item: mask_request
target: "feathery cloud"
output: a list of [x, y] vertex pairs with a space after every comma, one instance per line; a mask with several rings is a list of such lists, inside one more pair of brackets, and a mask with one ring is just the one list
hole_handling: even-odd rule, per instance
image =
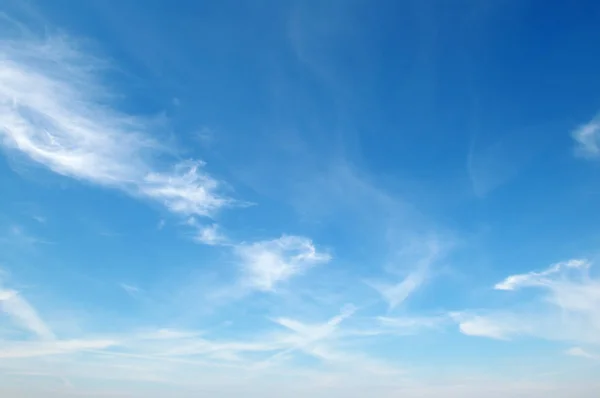
[[572, 138], [576, 141], [575, 153], [580, 156], [587, 158], [596, 158], [600, 156], [600, 117], [598, 116], [585, 124], [580, 126], [572, 132]]
[[124, 283], [120, 283], [119, 285], [126, 293], [132, 297], [137, 297], [141, 293], [141, 289], [138, 287], [130, 284]]
[[466, 314], [453, 314], [453, 318], [459, 322], [459, 328], [461, 332], [466, 335], [473, 336], [486, 337], [501, 340], [506, 340], [513, 333], [521, 331], [519, 327], [515, 328], [513, 325], [519, 325], [519, 321], [514, 319], [507, 319], [504, 315], [498, 314], [492, 317], [481, 316]]
[[568, 341], [600, 345], [600, 280], [592, 278], [589, 274], [590, 262], [583, 259], [573, 259], [555, 264], [542, 271], [509, 276], [503, 281], [495, 285], [495, 290], [510, 291], [526, 288], [535, 288], [542, 293], [541, 299], [526, 302], [516, 308], [499, 311], [490, 311], [484, 314], [473, 314], [463, 313], [453, 316], [459, 322], [460, 330], [466, 334], [502, 339], [525, 335], [534, 336], [550, 340]]
[[582, 270], [590, 268], [590, 264], [587, 260], [579, 259], [572, 259], [570, 260], [554, 264], [544, 271], [538, 272], [532, 272], [524, 274], [513, 275], [508, 277], [503, 281], [493, 286], [497, 290], [515, 290], [522, 287], [532, 287], [536, 286], [545, 287], [543, 286], [549, 287], [555, 284], [554, 275], [558, 274], [570, 269], [573, 270]]
[[54, 339], [55, 337], [53, 333], [40, 317], [35, 309], [30, 305], [28, 301], [19, 294], [19, 292], [12, 290], [0, 289], [0, 309], [5, 313], [16, 323], [25, 329], [31, 332], [41, 339], [50, 340]]
[[220, 209], [235, 202], [220, 194], [221, 183], [203, 170], [204, 162], [194, 160], [173, 162], [171, 167], [160, 167], [168, 158], [170, 150], [156, 141], [151, 134], [158, 129], [157, 123], [148, 118], [133, 116], [121, 112], [110, 104], [110, 94], [100, 80], [103, 64], [98, 59], [79, 50], [66, 37], [55, 37], [44, 40], [22, 39], [0, 39], [0, 144], [13, 153], [20, 154], [58, 174], [93, 184], [122, 190], [134, 196], [146, 197], [162, 204], [172, 212], [185, 215], [212, 216]]
[[389, 317], [381, 316], [376, 318], [382, 328], [379, 333], [388, 333], [400, 335], [415, 334], [428, 329], [435, 329], [443, 325], [447, 320], [447, 316], [416, 317], [411, 317], [407, 316], [401, 317]]
[[142, 333], [137, 337], [143, 340], [173, 340], [189, 338], [198, 336], [201, 333], [193, 331], [188, 331], [172, 329], [157, 329], [159, 330]]
[[117, 345], [117, 342], [112, 340], [54, 340], [52, 341], [27, 341], [4, 343], [0, 344], [0, 358], [25, 358], [64, 354], [80, 351], [99, 349], [105, 349]]
[[592, 354], [580, 347], [573, 347], [565, 351], [565, 355], [566, 354], [570, 356], [580, 357], [588, 359], [596, 360], [600, 359], [600, 357], [597, 355]]
[[277, 285], [288, 280], [295, 275], [301, 274], [315, 265], [328, 262], [332, 257], [327, 253], [318, 251], [311, 240], [304, 237], [285, 235], [277, 239], [261, 241], [249, 244], [241, 244], [235, 247], [235, 251], [240, 260], [244, 279], [244, 285], [250, 288], [262, 291], [273, 291]]
[[196, 241], [208, 245], [212, 245], [212, 246], [226, 243], [227, 239], [225, 235], [221, 232], [218, 224], [212, 224], [207, 226], [198, 226], [197, 232], [193, 239]]
[[415, 291], [420, 287], [425, 280], [426, 272], [424, 269], [419, 269], [413, 272], [412, 272], [405, 278], [398, 283], [393, 285], [378, 283], [371, 283], [371, 286], [376, 289], [388, 304], [390, 309], [393, 309], [402, 303]]
[[[431, 265], [439, 259], [442, 253], [442, 248], [440, 242], [436, 239], [427, 239], [409, 245], [402, 250], [395, 262], [401, 262], [400, 267], [405, 268], [410, 267], [411, 271], [401, 280], [394, 284], [376, 281], [367, 283], [372, 287], [381, 295], [388, 304], [390, 310], [392, 310], [401, 304], [412, 294], [423, 285], [429, 276]], [[396, 272], [397, 264], [389, 270]]]

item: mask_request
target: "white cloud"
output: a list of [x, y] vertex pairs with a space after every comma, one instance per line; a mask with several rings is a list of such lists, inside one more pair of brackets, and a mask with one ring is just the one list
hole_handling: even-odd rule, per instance
[[513, 145], [507, 145], [507, 143], [498, 141], [490, 145], [485, 145], [479, 142], [481, 138], [474, 137], [471, 143], [468, 154], [467, 163], [467, 172], [474, 194], [479, 197], [482, 198], [509, 181], [516, 176], [523, 163], [523, 157], [520, 151]]
[[584, 125], [582, 125], [572, 132], [572, 136], [576, 143], [575, 151], [577, 155], [589, 158], [595, 158], [600, 156], [600, 117], [596, 117]]
[[153, 340], [165, 340], [182, 339], [195, 337], [201, 334], [195, 331], [190, 331], [171, 329], [157, 329], [159, 330], [139, 334], [138, 338], [142, 339]]
[[210, 216], [222, 207], [233, 204], [232, 200], [215, 194], [221, 184], [200, 169], [205, 163], [197, 161], [187, 161], [176, 164], [172, 172], [151, 172], [144, 176], [143, 181], [137, 184], [142, 193], [162, 203], [173, 212], [186, 215], [193, 214], [203, 216]]
[[45, 217], [37, 215], [32, 215], [31, 217], [36, 221], [41, 224], [45, 224], [47, 220], [46, 219]]
[[425, 269], [419, 269], [410, 273], [408, 276], [398, 283], [393, 285], [389, 285], [381, 283], [371, 283], [371, 286], [376, 289], [387, 302], [390, 309], [393, 309], [402, 303], [416, 290], [420, 287], [425, 280], [426, 274]]
[[110, 105], [110, 95], [100, 82], [99, 75], [103, 65], [98, 59], [78, 51], [67, 38], [53, 38], [37, 41], [31, 39], [11, 40], [0, 40], [0, 143], [8, 150], [22, 155], [56, 173], [90, 183], [125, 191], [133, 195], [146, 197], [161, 203], [174, 213], [211, 216], [222, 207], [231, 205], [233, 201], [219, 194], [221, 184], [202, 170], [203, 163], [199, 161], [176, 162], [172, 167], [159, 167], [159, 161], [167, 157], [169, 151], [151, 137], [158, 127], [152, 120], [125, 114]]
[[6, 243], [11, 245], [26, 246], [32, 246], [40, 244], [49, 244], [53, 243], [33, 235], [26, 230], [22, 227], [18, 225], [13, 225], [4, 232], [0, 237], [0, 243]]
[[339, 314], [333, 317], [323, 324], [312, 325], [308, 325], [289, 318], [278, 318], [273, 321], [295, 332], [298, 336], [302, 337], [302, 340], [308, 342], [321, 340], [331, 335], [341, 322], [350, 317], [356, 312], [356, 308], [352, 305], [348, 305], [343, 307]]
[[532, 272], [524, 274], [513, 275], [508, 277], [503, 281], [495, 285], [494, 288], [498, 290], [515, 290], [522, 287], [532, 287], [536, 286], [545, 287], [543, 286], [549, 287], [555, 284], [554, 275], [570, 269], [581, 270], [587, 269], [590, 267], [590, 263], [586, 260], [580, 259], [572, 259], [570, 260], [554, 264], [544, 271], [538, 272]]
[[398, 268], [403, 269], [408, 268], [412, 270], [399, 282], [392, 284], [380, 282], [368, 282], [369, 285], [378, 291], [388, 304], [390, 311], [402, 303], [412, 294], [423, 285], [429, 276], [431, 267], [441, 256], [442, 252], [442, 248], [440, 243], [436, 238], [430, 239], [410, 243], [401, 250], [395, 259], [393, 267], [387, 267], [396, 274]]
[[447, 317], [443, 316], [421, 317], [410, 317], [406, 316], [402, 317], [387, 317], [381, 316], [376, 318], [382, 327], [379, 333], [390, 333], [402, 335], [407, 334], [415, 334], [427, 329], [434, 329], [439, 327], [446, 322]]
[[487, 337], [502, 340], [508, 339], [509, 336], [514, 332], [518, 332], [521, 330], [512, 326], [515, 322], [512, 320], [508, 320], [501, 316], [489, 317], [473, 315], [468, 315], [466, 316], [455, 316], [456, 320], [462, 318], [459, 322], [459, 328], [462, 333], [466, 335], [472, 336]]
[[325, 361], [335, 362], [346, 356], [345, 354], [333, 351], [326, 343], [334, 339], [340, 324], [355, 313], [356, 307], [350, 304], [343, 307], [338, 315], [321, 324], [308, 324], [294, 319], [286, 318], [278, 318], [273, 321], [291, 331], [293, 333], [277, 334], [271, 337], [272, 341], [278, 342], [282, 345], [282, 349], [267, 359], [257, 365], [262, 368], [278, 363], [292, 355], [294, 352], [299, 351]]
[[0, 289], [0, 309], [9, 316], [20, 326], [33, 333], [40, 338], [50, 340], [55, 338], [54, 334], [39, 316], [34, 308], [29, 304], [27, 300], [20, 295], [19, 292], [12, 290]]
[[588, 359], [596, 360], [600, 359], [600, 357], [597, 355], [592, 354], [580, 347], [573, 347], [567, 350], [566, 350], [565, 354], [572, 356], [580, 357]]
[[257, 353], [272, 352], [282, 348], [281, 343], [273, 341], [223, 341], [195, 338], [180, 343], [171, 347], [160, 353], [161, 356], [176, 357], [201, 356], [207, 359], [211, 359], [220, 362], [244, 362], [244, 354], [253, 353]]
[[125, 283], [121, 283], [119, 286], [128, 294], [133, 297], [137, 297], [141, 292], [141, 290], [139, 287], [129, 284]]
[[477, 314], [464, 313], [453, 316], [459, 323], [461, 331], [466, 334], [504, 339], [525, 335], [534, 336], [550, 340], [557, 340], [593, 344], [600, 344], [600, 281], [589, 276], [590, 261], [580, 259], [574, 259], [551, 265], [547, 270], [509, 276], [503, 281], [495, 285], [496, 290], [509, 291], [535, 287], [540, 296], [534, 296], [536, 299], [524, 301], [514, 308]]
[[21, 358], [38, 357], [50, 355], [64, 354], [87, 350], [100, 349], [105, 349], [117, 345], [117, 342], [112, 340], [55, 340], [53, 341], [27, 341], [4, 343], [0, 343], [0, 358]]
[[234, 249], [240, 259], [245, 285], [256, 290], [267, 291], [273, 291], [277, 285], [288, 280], [295, 275], [301, 274], [316, 264], [328, 262], [332, 257], [328, 254], [317, 250], [310, 239], [298, 236], [284, 236], [278, 239], [261, 241], [250, 244], [240, 244]]
[[209, 245], [217, 245], [226, 243], [227, 239], [224, 234], [220, 231], [220, 227], [216, 224], [212, 224], [207, 226], [198, 226], [197, 232], [194, 238], [197, 242]]

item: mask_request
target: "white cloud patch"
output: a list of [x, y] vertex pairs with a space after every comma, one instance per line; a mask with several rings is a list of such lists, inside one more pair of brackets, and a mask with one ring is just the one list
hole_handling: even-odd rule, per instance
[[201, 170], [205, 163], [198, 161], [187, 161], [176, 164], [173, 171], [167, 172], [151, 172], [145, 175], [142, 182], [138, 184], [140, 191], [145, 195], [162, 203], [173, 212], [186, 215], [193, 214], [203, 216], [210, 216], [222, 207], [233, 204], [232, 200], [218, 195], [217, 193], [220, 183]]
[[415, 270], [417, 271], [412, 272], [405, 278], [398, 283], [393, 285], [375, 282], [370, 285], [375, 288], [386, 301], [392, 310], [402, 303], [415, 291], [420, 287], [425, 280], [426, 274], [426, 270], [422, 269]]
[[288, 329], [292, 333], [276, 333], [269, 338], [280, 345], [280, 350], [258, 364], [259, 368], [271, 366], [291, 357], [295, 352], [299, 351], [328, 363], [335, 363], [340, 361], [344, 358], [349, 358], [348, 354], [337, 351], [331, 348], [331, 344], [337, 341], [341, 336], [338, 330], [342, 322], [351, 317], [356, 311], [356, 307], [350, 304], [342, 308], [339, 314], [320, 324], [310, 324], [289, 318], [277, 318], [272, 321]]
[[600, 356], [596, 355], [593, 354], [587, 351], [580, 347], [573, 347], [565, 351], [565, 354], [571, 356], [586, 358], [586, 359], [599, 360]]
[[325, 324], [309, 325], [287, 318], [278, 318], [273, 321], [295, 332], [298, 336], [302, 337], [302, 340], [308, 342], [321, 340], [331, 335], [340, 324], [346, 319], [352, 316], [356, 312], [356, 308], [352, 305], [348, 305], [343, 307], [339, 314], [330, 319]]
[[2, 231], [0, 235], [0, 244], [4, 243], [7, 244], [21, 246], [28, 246], [32, 247], [39, 244], [51, 244], [52, 242], [42, 239], [32, 234], [25, 229], [21, 226], [17, 225], [11, 225], [6, 231]]
[[600, 117], [596, 117], [585, 124], [580, 126], [572, 132], [572, 136], [576, 144], [575, 149], [575, 153], [580, 156], [588, 158], [596, 158], [600, 156]]
[[152, 133], [158, 129], [152, 120], [123, 113], [111, 106], [109, 94], [98, 77], [103, 65], [99, 60], [80, 51], [65, 37], [56, 37], [38, 41], [30, 39], [0, 40], [0, 142], [7, 150], [20, 154], [58, 174], [101, 186], [123, 190], [132, 195], [145, 197], [161, 203], [174, 213], [189, 215], [212, 216], [222, 207], [233, 204], [232, 200], [218, 193], [222, 184], [205, 172], [201, 161], [177, 161], [170, 167], [160, 167], [161, 162], [170, 152], [153, 138]]
[[410, 270], [406, 276], [398, 282], [391, 284], [387, 282], [382, 282], [376, 281], [367, 283], [378, 292], [388, 304], [390, 310], [394, 309], [404, 302], [411, 295], [422, 286], [430, 275], [431, 267], [442, 255], [443, 249], [439, 241], [435, 238], [415, 242], [403, 248], [393, 261], [393, 265], [388, 267], [389, 271], [395, 274], [398, 273], [398, 269], [408, 269]]
[[173, 340], [189, 338], [196, 337], [200, 334], [199, 332], [182, 330], [170, 329], [159, 329], [155, 331], [144, 332], [138, 335], [138, 338], [145, 340]]
[[520, 158], [514, 149], [501, 142], [497, 142], [488, 146], [478, 145], [474, 139], [469, 149], [467, 161], [467, 171], [474, 194], [480, 198], [484, 197], [516, 176], [523, 161]]
[[28, 301], [19, 294], [19, 292], [12, 290], [0, 289], [0, 310], [11, 318], [18, 325], [42, 339], [51, 340], [55, 337], [53, 333], [50, 329], [40, 317], [35, 309], [30, 305]]
[[51, 341], [38, 341], [28, 342], [24, 341], [20, 342], [0, 343], [0, 358], [6, 359], [11, 358], [22, 358], [39, 357], [51, 355], [56, 355], [72, 353], [80, 351], [99, 349], [105, 349], [117, 345], [117, 342], [112, 340], [55, 340]]
[[125, 283], [121, 283], [119, 286], [129, 295], [135, 298], [136, 297], [142, 292], [140, 288], [136, 286], [129, 284]]
[[589, 273], [591, 262], [581, 259], [574, 259], [550, 265], [546, 270], [509, 276], [503, 281], [495, 285], [495, 289], [502, 291], [514, 291], [532, 287], [542, 294], [535, 300], [528, 301], [512, 309], [476, 314], [463, 313], [454, 316], [459, 323], [460, 329], [464, 334], [503, 339], [526, 335], [552, 340], [568, 341], [592, 344], [600, 344], [600, 280], [592, 278]]
[[196, 235], [194, 236], [194, 240], [200, 243], [211, 245], [216, 245], [223, 244], [227, 242], [226, 236], [222, 233], [218, 224], [213, 224], [205, 226], [198, 226], [197, 229]]
[[500, 314], [493, 317], [489, 317], [473, 315], [467, 315], [455, 314], [453, 317], [459, 321], [459, 328], [461, 332], [466, 335], [473, 336], [485, 337], [502, 340], [506, 340], [511, 334], [521, 332], [523, 331], [520, 326], [515, 327], [512, 325], [519, 325], [519, 320], [507, 318], [503, 315]]
[[328, 262], [332, 257], [327, 253], [318, 251], [311, 240], [300, 236], [284, 236], [277, 239], [256, 242], [251, 244], [241, 244], [235, 247], [235, 251], [241, 262], [244, 281], [244, 285], [250, 288], [262, 291], [274, 291], [278, 284], [288, 280], [294, 276], [303, 273], [315, 265]]
[[436, 329], [443, 325], [447, 321], [447, 317], [443, 316], [419, 317], [411, 317], [407, 316], [401, 317], [389, 317], [381, 316], [376, 318], [382, 328], [379, 332], [382, 333], [390, 333], [400, 335], [416, 334], [426, 330]]
[[494, 288], [498, 290], [516, 290], [523, 287], [549, 287], [556, 286], [555, 276], [569, 270], [589, 270], [590, 264], [587, 260], [579, 259], [573, 259], [567, 261], [554, 264], [544, 271], [538, 272], [532, 272], [524, 274], [513, 275], [508, 277], [503, 281], [495, 285]]

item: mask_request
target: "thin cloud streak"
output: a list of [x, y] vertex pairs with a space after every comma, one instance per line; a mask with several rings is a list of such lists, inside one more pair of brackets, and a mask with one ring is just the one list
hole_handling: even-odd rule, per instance
[[212, 224], [207, 226], [198, 226], [197, 232], [194, 238], [196, 242], [212, 246], [218, 245], [222, 245], [227, 244], [228, 241], [226, 236], [222, 233], [218, 224]]
[[[392, 284], [385, 282], [376, 281], [367, 283], [376, 290], [388, 304], [389, 310], [393, 310], [406, 300], [425, 283], [429, 276], [432, 266], [443, 255], [441, 245], [437, 238], [433, 238], [411, 245], [405, 247], [395, 259], [393, 266], [388, 267], [390, 272], [397, 273], [397, 269], [411, 269], [403, 279], [396, 283]], [[398, 261], [400, 265], [396, 264]]]
[[305, 237], [285, 235], [277, 239], [261, 241], [248, 244], [240, 244], [235, 247], [235, 252], [239, 258], [243, 275], [243, 285], [249, 288], [267, 292], [275, 290], [277, 286], [295, 276], [303, 273], [317, 264], [326, 263], [332, 259], [328, 253], [318, 251], [311, 240]]
[[19, 292], [12, 290], [0, 289], [0, 309], [14, 320], [18, 325], [31, 332], [39, 338], [47, 340], [51, 340], [55, 338], [54, 334], [48, 326], [44, 322], [37, 313], [37, 311], [30, 305], [28, 301], [19, 294]]
[[124, 283], [120, 283], [119, 286], [129, 295], [134, 298], [138, 297], [141, 292], [142, 292], [140, 288], [136, 286], [130, 284]]
[[109, 105], [110, 93], [103, 87], [99, 76], [103, 66], [99, 60], [80, 51], [66, 37], [53, 37], [45, 40], [20, 39], [16, 40], [6, 39], [0, 41], [0, 143], [9, 151], [20, 154], [58, 174], [101, 186], [122, 190], [134, 196], [144, 197], [160, 203], [176, 214], [213, 217], [220, 208], [234, 205], [235, 201], [219, 193], [222, 184], [203, 170], [204, 163], [198, 160], [176, 161], [169, 167], [159, 167], [160, 163], [168, 157], [170, 150], [160, 144], [149, 134], [159, 127], [149, 119], [125, 114]]
[[533, 288], [542, 295], [537, 299], [526, 302], [519, 306], [502, 310], [476, 313], [458, 313], [453, 315], [462, 333], [469, 335], [503, 339], [509, 339], [520, 336], [533, 336], [549, 340], [568, 341], [584, 344], [600, 344], [600, 280], [592, 278], [589, 274], [589, 270], [592, 265], [587, 259], [572, 259], [554, 264], [544, 270], [509, 276], [493, 287], [497, 290], [507, 292], [516, 291], [527, 288]]
[[587, 123], [580, 126], [571, 133], [572, 137], [575, 142], [575, 154], [585, 158], [596, 158], [600, 157], [600, 116], [597, 116]]
[[0, 344], [0, 358], [6, 359], [11, 358], [29, 358], [63, 354], [95, 349], [105, 349], [117, 345], [117, 342], [112, 340], [55, 340], [53, 341], [21, 342], [12, 342], [9, 344]]
[[600, 360], [600, 356], [596, 355], [593, 354], [587, 351], [580, 347], [573, 347], [565, 351], [565, 354], [571, 356], [579, 357], [594, 360]]

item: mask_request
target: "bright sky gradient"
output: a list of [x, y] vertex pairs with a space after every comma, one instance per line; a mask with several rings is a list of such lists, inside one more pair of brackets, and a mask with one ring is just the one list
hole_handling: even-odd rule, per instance
[[65, 0], [3, 0], [0, 11], [0, 397], [89, 397], [384, 397], [554, 397], [600, 397], [600, 59], [600, 1], [509, 0], [257, 0], [253, 1]]

